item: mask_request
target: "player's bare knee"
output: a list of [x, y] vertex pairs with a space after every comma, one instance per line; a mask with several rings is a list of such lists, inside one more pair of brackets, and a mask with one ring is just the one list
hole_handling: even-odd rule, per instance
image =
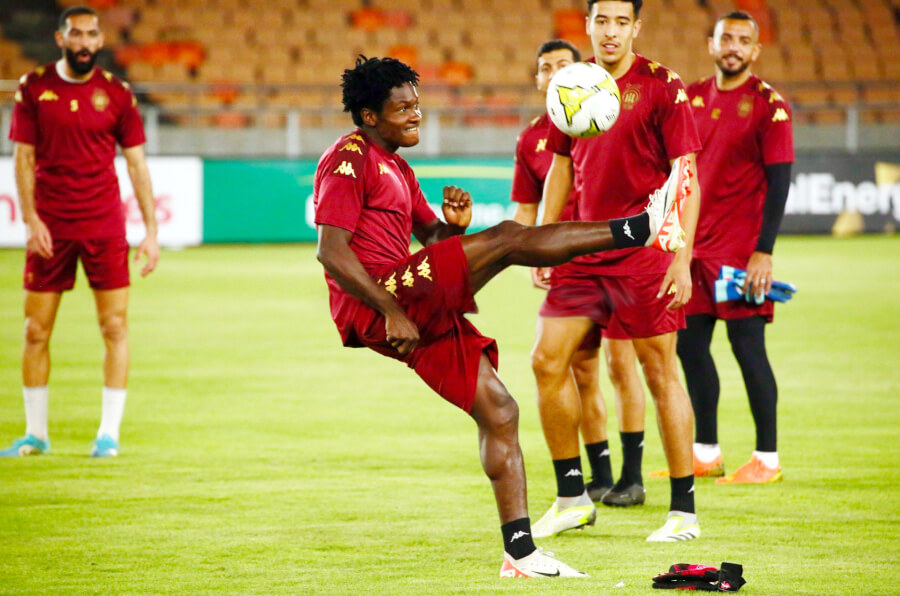
[[52, 327], [41, 323], [33, 317], [28, 317], [25, 322], [24, 334], [26, 344], [30, 346], [39, 346], [46, 345], [49, 341], [52, 330]]
[[532, 352], [531, 359], [532, 369], [538, 384], [556, 379], [568, 373], [569, 363], [559, 356], [557, 352], [552, 351], [538, 345]]
[[517, 403], [505, 390], [502, 394], [494, 396], [491, 409], [484, 418], [484, 424], [492, 435], [513, 436], [517, 433], [519, 416], [519, 408]]
[[103, 317], [100, 321], [100, 328], [103, 339], [109, 342], [115, 342], [127, 340], [127, 322], [124, 314], [117, 314]]

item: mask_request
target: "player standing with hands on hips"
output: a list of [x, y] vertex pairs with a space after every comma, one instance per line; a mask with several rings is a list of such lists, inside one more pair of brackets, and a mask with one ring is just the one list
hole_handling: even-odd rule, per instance
[[125, 82], [93, 65], [104, 41], [96, 12], [86, 7], [71, 7], [62, 13], [55, 37], [64, 57], [23, 77], [16, 93], [10, 137], [14, 142], [15, 173], [21, 209], [27, 232], [25, 276], [25, 336], [22, 370], [27, 433], [0, 456], [36, 455], [49, 451], [48, 416], [49, 343], [62, 294], [74, 286], [77, 264], [80, 259], [93, 292], [105, 350], [101, 423], [90, 454], [96, 458], [119, 455], [119, 429], [124, 410], [129, 362], [127, 316], [129, 273], [124, 211], [114, 164], [117, 144], [121, 146], [146, 229], [146, 236], [137, 250], [136, 259], [147, 257], [141, 273], [144, 277], [155, 269], [159, 256], [154, 200], [144, 152], [145, 136], [135, 97]]

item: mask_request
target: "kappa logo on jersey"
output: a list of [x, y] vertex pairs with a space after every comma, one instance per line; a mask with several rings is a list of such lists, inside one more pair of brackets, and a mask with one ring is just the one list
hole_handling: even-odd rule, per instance
[[539, 139], [536, 145], [535, 152], [540, 152], [546, 150], [547, 140], [547, 138], [541, 138], [543, 139]]
[[673, 71], [669, 70], [668, 72], [667, 70], [667, 82], [671, 82], [676, 79], [680, 79], [679, 75]]
[[333, 173], [340, 174], [348, 176], [357, 177], [354, 169], [351, 163], [347, 161], [342, 161], [342, 163], [335, 169]]
[[650, 62], [649, 61], [648, 66], [650, 68], [651, 72], [655, 74], [656, 70], [661, 66], [659, 63], [655, 62]]
[[772, 122], [786, 122], [791, 120], [789, 116], [784, 108], [778, 108], [772, 118]]
[[388, 171], [388, 170], [384, 163], [380, 162], [378, 163], [378, 167], [379, 175], [381, 175], [389, 172]]
[[428, 279], [429, 281], [433, 281], [431, 274], [431, 270], [430, 266], [428, 262], [428, 257], [426, 256], [421, 263], [417, 266], [417, 270], [419, 274], [419, 276]]
[[42, 92], [40, 96], [38, 97], [38, 101], [54, 101], [59, 100], [59, 96], [49, 89]]
[[631, 231], [629, 223], [626, 221], [623, 227], [623, 231], [625, 234], [627, 236], [633, 240], [634, 240], [634, 238]]
[[105, 77], [107, 81], [112, 81], [113, 75], [112, 73], [106, 70], [103, 70], [102, 73], [104, 77]]
[[674, 103], [677, 104], [689, 101], [688, 100], [687, 92], [683, 88], [678, 90]]
[[580, 470], [572, 468], [565, 475], [565, 477], [571, 477], [582, 476], [582, 472]]
[[355, 151], [361, 155], [363, 154], [361, 149], [357, 143], [351, 141], [346, 143], [343, 147], [341, 147], [339, 151]]
[[348, 136], [347, 137], [348, 140], [356, 140], [365, 143], [365, 139], [360, 135], [355, 133]]
[[22, 94], [20, 90], [16, 90], [14, 97], [15, 101], [18, 102], [23, 102], [23, 98]]
[[691, 101], [691, 105], [694, 107], [700, 108], [704, 108], [705, 104], [704, 100], [702, 96], [697, 96]]
[[522, 538], [529, 535], [529, 533], [522, 531], [516, 531], [510, 539], [510, 544], [520, 538]]

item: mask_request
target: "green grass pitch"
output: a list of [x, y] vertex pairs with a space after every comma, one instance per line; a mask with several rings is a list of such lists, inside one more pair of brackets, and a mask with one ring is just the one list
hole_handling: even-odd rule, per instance
[[[650, 594], [651, 577], [676, 562], [744, 564], [747, 594], [896, 594], [900, 544], [900, 239], [872, 237], [838, 241], [826, 238], [782, 238], [776, 254], [776, 277], [796, 283], [801, 291], [791, 303], [780, 307], [767, 339], [780, 390], [780, 449], [785, 481], [768, 487], [724, 487], [699, 479], [696, 498], [704, 535], [697, 541], [668, 545], [647, 544], [644, 537], [663, 522], [668, 503], [668, 481], [646, 476], [664, 465], [652, 407], [648, 411], [644, 472], [648, 490], [647, 506], [626, 510], [600, 509], [596, 527], [538, 542], [592, 577], [587, 580], [517, 582], [498, 578], [502, 549], [495, 506], [477, 457], [474, 423], [439, 398], [402, 365], [366, 351], [342, 349], [328, 314], [326, 288], [312, 246], [208, 247], [164, 253], [157, 273], [132, 285], [131, 319], [132, 370], [119, 459], [93, 461], [87, 454], [99, 421], [102, 347], [85, 279], [64, 298], [53, 341], [50, 410], [51, 453], [43, 457], [0, 460], [0, 594], [96, 594], [507, 593]], [[539, 426], [529, 356], [541, 293], [531, 288], [525, 270], [509, 270], [483, 290], [476, 325], [500, 341], [501, 375], [521, 405], [521, 438], [528, 474], [532, 520], [544, 513], [555, 493], [552, 468]], [[0, 250], [0, 443], [22, 435], [24, 424], [20, 387], [22, 250]], [[753, 427], [739, 374], [720, 325], [713, 344], [722, 382], [721, 435], [728, 471], [747, 461], [753, 446]], [[619, 441], [611, 440], [614, 469], [621, 463]]]

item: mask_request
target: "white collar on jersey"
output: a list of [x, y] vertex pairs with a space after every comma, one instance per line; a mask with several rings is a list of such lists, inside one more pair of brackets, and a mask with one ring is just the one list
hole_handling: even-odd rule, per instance
[[56, 70], [58, 75], [66, 82], [76, 84], [83, 84], [89, 81], [90, 77], [84, 80], [74, 79], [70, 77], [66, 74], [65, 67], [65, 57], [56, 62]]

